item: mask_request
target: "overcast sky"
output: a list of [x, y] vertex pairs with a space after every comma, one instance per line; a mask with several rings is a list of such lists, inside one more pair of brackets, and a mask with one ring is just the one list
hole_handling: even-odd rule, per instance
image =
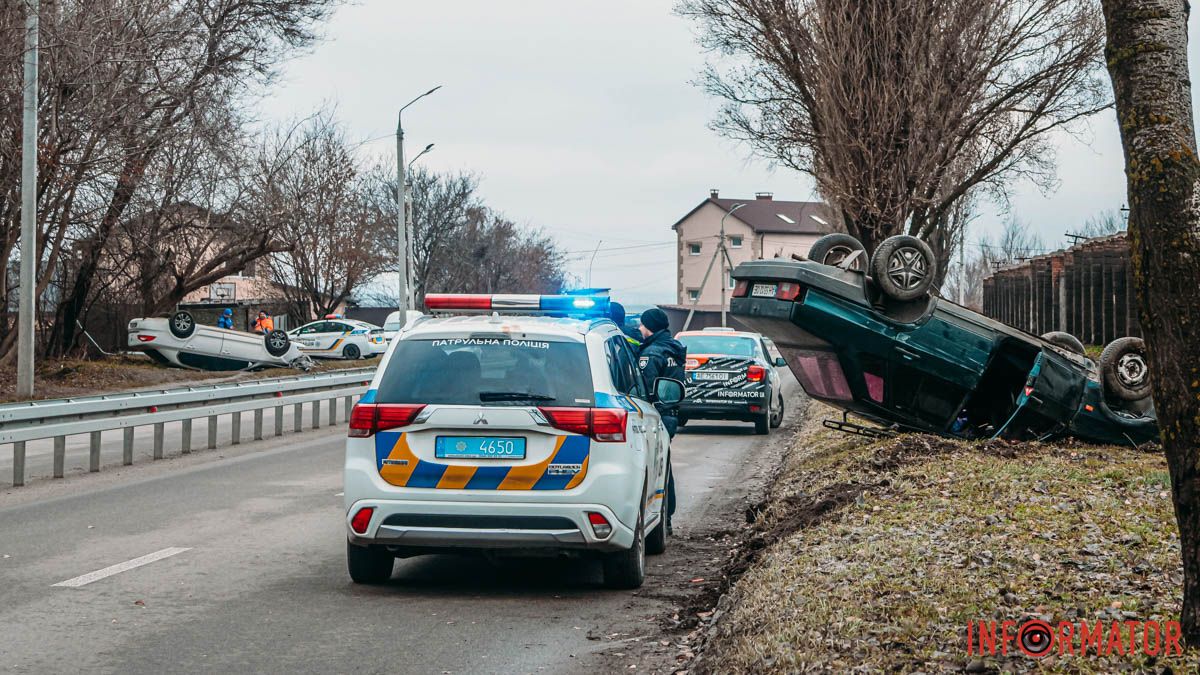
[[[485, 201], [516, 221], [546, 230], [572, 253], [571, 272], [587, 284], [592, 249], [601, 248], [590, 271], [592, 286], [609, 286], [629, 304], [674, 301], [675, 261], [671, 225], [717, 187], [726, 197], [751, 197], [757, 191], [771, 191], [780, 199], [816, 199], [810, 178], [751, 157], [747, 149], [720, 138], [708, 128], [718, 104], [692, 84], [707, 58], [695, 42], [692, 24], [672, 14], [673, 0], [523, 0], [514, 3], [491, 0], [360, 0], [339, 10], [325, 29], [326, 39], [310, 53], [288, 63], [278, 84], [261, 103], [264, 118], [282, 120], [304, 115], [325, 104], [333, 104], [354, 139], [379, 139], [363, 145], [366, 152], [382, 154], [392, 150], [396, 108], [438, 83], [445, 87], [404, 112], [408, 154], [432, 142], [437, 148], [420, 161], [434, 170], [468, 170], [480, 175]], [[1027, 185], [1016, 189], [1012, 210], [1055, 244], [1092, 214], [1125, 204], [1122, 156], [1113, 113], [1109, 110], [1073, 136], [1058, 136], [1060, 187], [1048, 196]], [[1002, 215], [989, 208], [970, 240], [999, 226]], [[1193, 72], [1197, 67], [1197, 49], [1190, 50]]]

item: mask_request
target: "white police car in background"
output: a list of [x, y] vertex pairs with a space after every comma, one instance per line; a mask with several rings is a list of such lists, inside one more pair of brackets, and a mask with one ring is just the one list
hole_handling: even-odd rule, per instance
[[[430, 317], [416, 321], [397, 336], [365, 394], [352, 411], [345, 458], [344, 489], [349, 574], [357, 583], [383, 583], [391, 577], [395, 557], [473, 550], [515, 554], [568, 553], [601, 557], [606, 586], [633, 589], [644, 582], [646, 552], [662, 553], [666, 545], [664, 495], [669, 473], [669, 437], [636, 366], [636, 357], [620, 330], [608, 319], [536, 317], [530, 313], [607, 315], [608, 298], [578, 296], [428, 295], [425, 302], [430, 312], [486, 312], [475, 316]], [[682, 383], [662, 378], [654, 384], [659, 402], [673, 405], [683, 397]]]
[[387, 346], [383, 329], [365, 322], [346, 319], [339, 315], [327, 315], [324, 319], [311, 322], [289, 332], [290, 339], [298, 344], [302, 351], [312, 357], [353, 359], [370, 358], [386, 352]]

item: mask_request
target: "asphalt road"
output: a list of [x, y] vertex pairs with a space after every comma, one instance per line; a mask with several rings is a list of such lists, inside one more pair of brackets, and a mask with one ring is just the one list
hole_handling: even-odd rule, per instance
[[[523, 560], [494, 564], [476, 557], [431, 556], [399, 561], [391, 583], [382, 587], [355, 587], [346, 574], [340, 491], [344, 426], [57, 481], [46, 481], [0, 493], [0, 672], [69, 672], [348, 672], [363, 673], [594, 672], [603, 662], [596, 655], [613, 644], [598, 637], [632, 612], [656, 611], [653, 600], [601, 588], [598, 564], [551, 560]], [[714, 517], [734, 494], [765, 443], [782, 443], [782, 435], [754, 436], [747, 425], [692, 425], [677, 437], [672, 451], [679, 490], [677, 530], [683, 533]], [[649, 596], [670, 575], [669, 556], [648, 558], [650, 577], [640, 596]], [[796, 383], [786, 374], [790, 408], [796, 409]]]

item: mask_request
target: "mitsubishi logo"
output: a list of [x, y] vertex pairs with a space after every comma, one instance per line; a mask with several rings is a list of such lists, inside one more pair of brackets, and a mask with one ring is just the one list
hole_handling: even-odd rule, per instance
[[484, 411], [480, 411], [477, 417], [472, 424], [478, 425], [482, 425], [490, 424], [486, 418]]

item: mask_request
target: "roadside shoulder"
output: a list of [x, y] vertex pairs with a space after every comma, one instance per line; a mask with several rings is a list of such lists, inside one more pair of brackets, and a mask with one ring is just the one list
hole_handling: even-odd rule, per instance
[[1166, 467], [1161, 455], [1120, 448], [1057, 444], [955, 441], [915, 434], [876, 442], [823, 429], [820, 420], [833, 412], [814, 402], [744, 544], [735, 549], [725, 569], [726, 579], [691, 672], [900, 671], [1008, 671], [1082, 672], [1174, 668], [1176, 672], [1197, 672], [1200, 656], [1161, 658], [1128, 652], [1080, 655], [1069, 650], [1034, 661], [1011, 646], [1006, 656], [968, 652], [967, 622], [1041, 619], [1056, 627], [1061, 622], [1169, 621], [1177, 618], [1181, 570]]

